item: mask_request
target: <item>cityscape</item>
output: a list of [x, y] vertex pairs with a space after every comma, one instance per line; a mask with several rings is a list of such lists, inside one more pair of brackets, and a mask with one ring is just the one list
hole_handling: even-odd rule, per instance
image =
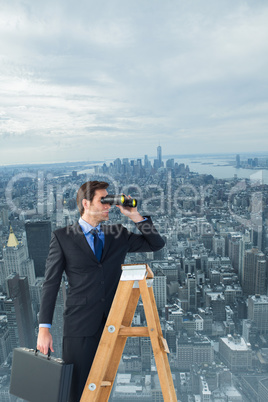
[[[93, 179], [108, 182], [108, 195], [124, 195], [136, 198], [140, 217], [150, 216], [166, 245], [156, 252], [128, 253], [125, 264], [148, 265], [154, 274], [153, 288], [164, 340], [159, 338], [160, 349], [167, 351], [177, 399], [181, 402], [262, 402], [268, 400], [268, 141], [267, 65], [268, 45], [268, 2], [263, 0], [146, 1], [63, 1], [1, 1], [0, 68], [0, 397], [0, 401], [24, 402], [10, 393], [14, 348], [36, 349], [39, 321], [43, 319], [40, 301], [45, 279], [46, 262], [53, 232], [75, 224], [80, 217], [76, 201], [77, 191], [83, 183]], [[157, 366], [159, 361], [148, 337], [134, 337], [127, 340], [113, 386], [110, 397], [111, 402], [163, 401]], [[72, 280], [63, 273], [51, 327], [55, 359], [62, 358], [63, 315], [67, 316], [73, 289]], [[143, 302], [140, 297], [132, 325], [139, 328], [120, 331], [120, 334], [148, 334]], [[115, 206], [111, 206], [107, 224], [119, 224], [136, 233], [145, 223], [137, 226]], [[93, 294], [100, 305], [108, 303], [96, 284]], [[99, 284], [107, 295], [110, 270], [103, 268], [105, 279]], [[86, 258], [84, 270], [75, 258], [74, 264], [89, 277]], [[78, 361], [78, 348], [70, 347]], [[106, 360], [108, 371], [115, 365]], [[85, 287], [91, 283], [84, 279]], [[87, 302], [92, 293], [87, 292]]]
[[[128, 254], [125, 264], [147, 263], [154, 273], [153, 288], [163, 333], [170, 350], [169, 359], [178, 401], [186, 402], [203, 401], [267, 401], [268, 383], [268, 286], [267, 282], [268, 228], [268, 186], [266, 179], [268, 157], [234, 155], [227, 164], [239, 170], [250, 169], [251, 176], [242, 179], [236, 174], [232, 177], [218, 178], [210, 174], [198, 173], [174, 156], [162, 157], [162, 146], [158, 145], [155, 156], [135, 159], [119, 158], [112, 161], [93, 161], [36, 165], [1, 166], [0, 171], [0, 396], [0, 401], [21, 401], [9, 393], [9, 388], [12, 360], [12, 350], [17, 347], [35, 348], [37, 335], [40, 298], [52, 230], [74, 223], [79, 217], [76, 202], [76, 191], [86, 180], [104, 180], [110, 183], [109, 194], [126, 194], [138, 200], [138, 210], [145, 216], [149, 214], [165, 242], [165, 247], [157, 252]], [[112, 401], [163, 401], [162, 394], [149, 338], [128, 338], [110, 399]], [[68, 283], [63, 275], [51, 329], [56, 357], [61, 357], [63, 314]], [[135, 226], [114, 207], [110, 211], [110, 222], [121, 222], [132, 231]], [[146, 326], [143, 306], [140, 300], [133, 321], [134, 326]]]

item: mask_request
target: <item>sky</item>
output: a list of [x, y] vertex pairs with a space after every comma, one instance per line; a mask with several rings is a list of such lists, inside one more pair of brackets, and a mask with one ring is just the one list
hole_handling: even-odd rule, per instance
[[160, 143], [164, 155], [174, 154], [231, 153], [268, 151], [268, 4], [267, 0], [89, 0], [11, 0], [0, 0], [0, 164], [104, 160], [109, 158], [150, 156], [156, 154], [156, 148]]

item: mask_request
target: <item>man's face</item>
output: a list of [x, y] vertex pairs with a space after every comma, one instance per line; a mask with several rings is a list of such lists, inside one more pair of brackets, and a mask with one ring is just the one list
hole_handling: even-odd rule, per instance
[[105, 221], [109, 219], [109, 211], [111, 207], [110, 204], [102, 204], [101, 202], [101, 198], [105, 197], [108, 193], [105, 189], [100, 189], [95, 191], [95, 194], [92, 201], [91, 202], [86, 200], [85, 200], [83, 217], [94, 221], [95, 225], [99, 224], [101, 222]]

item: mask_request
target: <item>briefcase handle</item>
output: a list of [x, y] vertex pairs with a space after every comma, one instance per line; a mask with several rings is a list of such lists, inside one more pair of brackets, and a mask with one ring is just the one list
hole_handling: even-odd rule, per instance
[[[48, 349], [47, 360], [50, 360], [51, 358], [51, 352], [50, 348]], [[35, 351], [35, 355], [36, 357], [39, 351], [36, 347]]]

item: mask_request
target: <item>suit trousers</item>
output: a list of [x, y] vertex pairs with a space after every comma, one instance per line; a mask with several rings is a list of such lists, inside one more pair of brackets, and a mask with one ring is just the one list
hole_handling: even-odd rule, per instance
[[104, 316], [101, 324], [97, 332], [93, 336], [87, 337], [72, 337], [64, 336], [63, 338], [62, 357], [65, 363], [73, 363], [73, 374], [69, 402], [79, 402], [82, 395], [87, 378], [96, 353], [101, 336], [105, 325], [106, 319]]

